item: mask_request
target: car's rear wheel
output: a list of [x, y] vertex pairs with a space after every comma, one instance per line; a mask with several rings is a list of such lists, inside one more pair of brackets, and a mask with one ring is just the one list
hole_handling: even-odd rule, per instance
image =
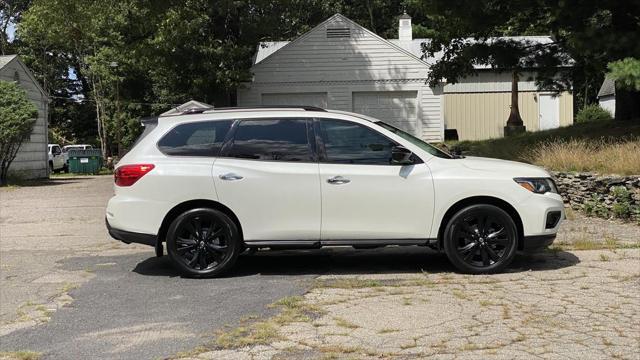
[[180, 271], [189, 276], [208, 277], [219, 275], [233, 266], [242, 248], [240, 236], [236, 225], [226, 214], [214, 209], [200, 208], [187, 211], [176, 218], [171, 224], [168, 230], [166, 239], [167, 243], [167, 251], [172, 262]]
[[444, 233], [444, 248], [449, 259], [457, 269], [465, 273], [478, 274], [499, 272], [511, 263], [517, 250], [517, 227], [509, 214], [496, 206], [485, 204], [479, 204], [467, 207], [457, 212], [449, 221]]

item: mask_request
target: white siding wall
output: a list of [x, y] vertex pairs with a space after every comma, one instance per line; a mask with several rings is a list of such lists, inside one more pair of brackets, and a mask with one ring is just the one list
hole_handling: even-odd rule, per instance
[[[251, 106], [262, 105], [263, 94], [302, 93], [327, 93], [328, 108], [347, 111], [353, 111], [353, 92], [394, 91], [416, 91], [418, 95], [418, 117], [420, 125], [415, 135], [433, 141], [442, 140], [443, 126], [441, 119], [441, 100], [425, 82], [428, 70], [426, 65], [412, 56], [340, 16], [334, 16], [330, 20], [287, 45], [251, 68], [254, 74], [253, 82], [238, 90], [238, 106]], [[349, 28], [351, 36], [347, 38], [327, 38], [326, 32], [327, 28]]]
[[17, 71], [20, 81], [20, 85], [27, 93], [29, 100], [31, 100], [38, 110], [38, 117], [32, 133], [29, 140], [24, 142], [10, 168], [10, 172], [22, 178], [28, 179], [48, 177], [48, 166], [47, 143], [48, 139], [47, 128], [47, 123], [48, 103], [46, 98], [39, 90], [18, 60], [14, 59], [0, 70], [0, 80], [8, 81], [12, 82], [15, 81], [15, 74]]
[[600, 107], [610, 112], [612, 116], [615, 116], [615, 104], [616, 98], [615, 100], [615, 95], [607, 95], [609, 96], [604, 96], [599, 98], [598, 100], [599, 104]]
[[238, 91], [238, 106], [253, 106], [264, 105], [262, 102], [263, 94], [295, 93], [299, 94], [310, 93], [326, 93], [328, 103], [326, 108], [345, 111], [353, 111], [353, 93], [378, 91], [382, 92], [397, 91], [416, 91], [418, 99], [418, 123], [415, 128], [415, 135], [430, 141], [441, 141], [443, 137], [443, 125], [441, 119], [441, 97], [434, 94], [431, 88], [422, 81], [406, 82], [361, 82], [354, 81], [339, 83], [329, 83], [311, 82], [292, 84], [259, 84], [255, 83]]

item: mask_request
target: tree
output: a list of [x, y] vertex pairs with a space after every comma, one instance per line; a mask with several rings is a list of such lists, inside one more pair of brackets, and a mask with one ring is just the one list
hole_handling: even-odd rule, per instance
[[616, 118], [624, 120], [635, 119], [640, 119], [640, 102], [638, 101], [637, 94], [640, 90], [640, 60], [633, 58], [625, 58], [625, 59], [613, 62], [608, 64], [609, 76], [614, 79], [616, 87]]
[[[444, 79], [452, 83], [477, 72], [472, 65], [488, 65], [496, 69], [518, 73], [524, 68], [535, 69], [535, 80], [540, 88], [558, 91], [569, 89], [584, 90], [584, 98], [595, 100], [595, 91], [589, 92], [587, 87], [600, 86], [608, 62], [619, 60], [629, 56], [640, 57], [640, 44], [637, 40], [640, 35], [640, 1], [565, 0], [560, 2], [551, 0], [498, 0], [486, 1], [464, 0], [424, 0], [419, 2], [423, 13], [429, 14], [429, 20], [435, 31], [433, 40], [424, 47], [425, 55], [433, 55], [441, 51], [443, 56], [432, 69], [429, 80], [433, 85]], [[494, 38], [509, 35], [550, 35], [552, 41], [545, 44], [507, 44]], [[517, 65], [513, 67], [516, 55], [519, 59]]]
[[456, 83], [461, 79], [478, 73], [477, 67], [488, 67], [511, 74], [511, 100], [510, 113], [506, 122], [505, 135], [512, 129], [520, 130], [524, 129], [518, 106], [518, 81], [524, 72], [535, 69], [538, 75], [536, 79], [540, 86], [556, 90], [566, 88], [569, 84], [566, 78], [558, 77], [558, 73], [566, 71], [563, 67], [570, 59], [556, 43], [514, 38], [500, 38], [505, 35], [526, 35], [539, 31], [536, 9], [525, 6], [526, 1], [485, 1], [463, 0], [452, 4], [450, 0], [431, 0], [422, 3], [424, 13], [430, 14], [431, 25], [434, 29], [433, 36], [430, 42], [423, 44], [423, 51], [427, 57], [442, 55], [430, 69], [429, 80], [430, 86], [438, 86], [445, 78], [448, 83]]
[[10, 25], [18, 23], [22, 14], [29, 6], [31, 2], [30, 0], [0, 0], [0, 55], [6, 55], [11, 54], [13, 49], [10, 46], [8, 35], [8, 29]]
[[4, 81], [0, 81], [0, 185], [6, 185], [7, 181], [8, 171], [22, 144], [30, 135], [33, 129], [37, 115], [37, 109], [28, 99], [25, 91], [20, 88], [15, 83]]

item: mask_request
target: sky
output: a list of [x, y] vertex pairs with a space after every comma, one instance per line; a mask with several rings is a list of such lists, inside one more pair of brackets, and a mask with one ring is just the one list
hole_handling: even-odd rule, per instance
[[15, 32], [15, 26], [13, 23], [9, 23], [7, 30], [8, 39], [9, 41], [13, 41]]

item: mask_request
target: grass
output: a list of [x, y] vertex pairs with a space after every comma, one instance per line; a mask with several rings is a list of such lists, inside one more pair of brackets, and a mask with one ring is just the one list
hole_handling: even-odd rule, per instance
[[606, 173], [615, 173], [623, 175], [640, 173], [640, 157], [636, 156], [640, 148], [640, 121], [601, 121], [597, 122], [582, 123], [562, 128], [523, 134], [513, 137], [476, 141], [467, 141], [448, 143], [450, 147], [462, 150], [464, 155], [488, 157], [527, 162], [547, 167], [551, 170], [562, 171], [590, 171]]
[[335, 316], [334, 321], [335, 321], [337, 326], [350, 329], [355, 329], [359, 327], [359, 326], [348, 321], [342, 318], [336, 317]]
[[215, 344], [218, 348], [227, 349], [241, 348], [246, 346], [270, 344], [275, 341], [282, 339], [278, 329], [284, 325], [295, 322], [309, 322], [315, 314], [319, 314], [323, 311], [314, 305], [307, 304], [302, 296], [290, 296], [279, 300], [268, 307], [274, 308], [280, 308], [281, 312], [275, 316], [265, 320], [257, 321], [255, 316], [251, 316], [244, 318], [241, 322], [246, 323], [233, 329], [225, 331], [217, 331]]
[[264, 345], [275, 341], [281, 338], [278, 331], [277, 325], [270, 321], [263, 321], [254, 323], [249, 326], [241, 326], [226, 332], [220, 332], [216, 340], [216, 345], [224, 349], [239, 348], [252, 345]]
[[640, 137], [636, 138], [624, 138], [616, 141], [603, 139], [595, 140], [574, 139], [567, 141], [560, 141], [544, 142], [535, 146], [525, 158], [529, 162], [557, 171], [588, 172], [627, 175], [640, 174]]
[[0, 360], [37, 360], [41, 358], [42, 354], [38, 352], [26, 351], [13, 351], [9, 352], [0, 352]]
[[327, 280], [321, 281], [319, 280], [314, 283], [314, 288], [329, 288], [348, 289], [371, 288], [383, 286], [381, 282], [373, 280], [349, 279], [339, 279], [337, 280]]

